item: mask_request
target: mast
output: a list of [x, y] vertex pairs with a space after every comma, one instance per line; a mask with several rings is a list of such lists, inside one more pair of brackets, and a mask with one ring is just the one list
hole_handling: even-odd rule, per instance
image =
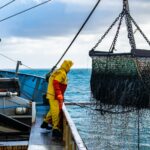
[[130, 9], [129, 11], [129, 5], [128, 0], [123, 0], [123, 6], [126, 11], [126, 12], [125, 16], [127, 29], [128, 33], [129, 42], [131, 46], [132, 49], [136, 49], [136, 46], [134, 37], [132, 25], [131, 20], [129, 15], [130, 13], [129, 14]]

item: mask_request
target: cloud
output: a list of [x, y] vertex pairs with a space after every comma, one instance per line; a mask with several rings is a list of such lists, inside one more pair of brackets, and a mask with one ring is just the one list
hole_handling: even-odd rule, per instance
[[[14, 60], [21, 60], [23, 64], [32, 68], [50, 68], [54, 66], [56, 62], [57, 62], [64, 52], [69, 44], [72, 37], [68, 36], [69, 37], [53, 37], [42, 39], [31, 39], [14, 37], [6, 39], [2, 42], [2, 46], [1, 53], [2, 53], [7, 56]], [[93, 37], [93, 35], [92, 35], [88, 37], [84, 35], [77, 40], [77, 44], [75, 42], [68, 52], [64, 59], [69, 59], [73, 60], [75, 64], [73, 68], [81, 68], [86, 66], [90, 67], [91, 60], [88, 55], [90, 49], [88, 48], [92, 46], [92, 42], [90, 44], [89, 41], [89, 37], [92, 41]], [[15, 68], [15, 62], [12, 62], [8, 59], [4, 58], [0, 56], [1, 61], [5, 59], [5, 65], [1, 66], [1, 68], [7, 68], [9, 65], [9, 68]], [[24, 68], [24, 66], [21, 67]]]
[[[42, 6], [24, 14], [15, 17], [0, 24], [1, 27], [5, 29], [6, 27], [7, 29], [7, 35], [5, 31], [1, 34], [5, 36], [10, 35], [15, 36], [19, 36], [34, 37], [36, 38], [44, 36], [55, 35], [57, 36], [59, 33], [59, 35], [68, 33], [72, 32], [72, 31], [76, 25], [79, 21], [79, 19], [78, 14], [70, 14], [65, 11], [66, 8], [65, 5], [59, 5], [56, 3], [50, 5], [50, 3], [46, 5], [44, 5]], [[13, 14], [20, 11], [30, 7], [32, 6], [28, 4], [24, 5], [21, 5], [15, 9], [12, 8], [11, 13], [9, 12], [7, 12], [5, 16], [9, 16], [11, 14], [13, 9]], [[17, 4], [16, 4], [17, 6], [19, 5]]]
[[[96, 0], [92, 1], [82, 0], [70, 0], [72, 1], [65, 0], [61, 0], [53, 1], [52, 1], [31, 11], [6, 21], [6, 22], [0, 24], [2, 31], [1, 36], [5, 37], [7, 36], [30, 37], [35, 38], [39, 38], [51, 36], [60, 36], [68, 34], [68, 35], [75, 34], [78, 30], [82, 24], [96, 2]], [[102, 1], [87, 24], [85, 30], [87, 34], [94, 32], [109, 25], [120, 12], [122, 8], [122, 3], [117, 0], [112, 1], [106, 0], [107, 1]], [[149, 8], [150, 2], [144, 2], [137, 0], [138, 5], [133, 1], [131, 1], [131, 12], [137, 21], [137, 22], [141, 23], [145, 22], [149, 23], [147, 18], [149, 13]], [[23, 10], [32, 6], [36, 3], [42, 2], [45, 0], [33, 0], [31, 1], [23, 0], [20, 2], [15, 2], [7, 11], [5, 16], [15, 13], [21, 10]], [[21, 3], [26, 3], [21, 5]]]
[[[47, 37], [39, 39], [22, 37], [13, 37], [7, 38], [2, 40], [1, 45], [1, 53], [2, 53], [7, 56], [14, 60], [21, 60], [23, 64], [32, 68], [52, 68], [62, 55], [70, 43], [73, 38], [73, 36], [69, 35], [66, 36], [58, 36], [60, 37], [55, 36]], [[63, 59], [69, 59], [73, 60], [74, 64], [74, 68], [83, 68], [87, 67], [90, 68], [91, 66], [91, 59], [88, 54], [89, 52], [98, 41], [102, 35], [98, 33], [94, 34], [88, 34], [88, 35], [83, 33], [79, 36], [75, 42], [71, 47]], [[131, 48], [130, 47], [127, 36], [126, 29], [125, 27], [121, 29], [120, 34], [116, 43], [116, 46], [117, 52], [129, 52]], [[107, 51], [109, 51], [110, 46], [113, 39], [115, 30], [112, 30], [100, 44], [97, 48], [96, 50]], [[149, 49], [149, 45], [145, 42], [143, 38], [137, 31], [135, 35], [137, 44], [137, 48]], [[1, 66], [1, 68], [15, 68], [15, 63], [0, 56], [1, 62], [5, 61], [4, 66]], [[142, 26], [144, 27], [146, 32], [150, 32], [149, 30], [149, 26]], [[23, 65], [22, 68], [26, 68]], [[147, 37], [150, 38], [150, 36]]]
[[48, 0], [29, 0], [31, 1], [25, 0], [19, 0], [19, 3], [27, 4], [38, 3], [36, 4], [41, 3], [46, 1]]
[[[20, 60], [28, 66], [35, 68], [49, 68], [53, 66], [57, 61], [63, 53], [83, 23], [85, 19], [89, 13], [96, 2], [96, 0], [91, 1], [83, 0], [53, 0], [47, 4], [18, 16], [4, 22], [0, 23], [2, 41], [1, 44], [1, 53], [5, 54], [15, 60]], [[75, 68], [82, 67], [91, 67], [91, 60], [88, 54], [89, 50], [93, 47], [120, 12], [122, 8], [122, 1], [114, 0], [112, 1], [108, 0], [102, 1], [79, 36], [68, 52], [65, 57], [73, 60], [75, 65], [74, 66]], [[147, 0], [130, 0], [130, 12], [146, 35], [150, 38], [149, 34], [150, 30], [149, 26], [150, 24], [149, 18], [150, 8], [150, 2]], [[45, 0], [21, 0], [17, 1], [5, 9], [1, 10], [1, 18], [3, 18], [20, 11], [30, 7], [34, 5]], [[128, 42], [125, 24], [123, 21], [123, 25], [117, 41], [116, 49], [123, 52], [126, 51], [130, 51], [130, 47]], [[109, 50], [110, 45], [114, 36], [114, 32], [117, 30], [114, 27], [97, 49], [100, 50]], [[137, 48], [143, 48], [147, 49], [149, 48], [139, 33], [140, 32], [136, 32], [135, 37], [136, 35]], [[15, 68], [15, 63], [1, 57], [0, 59], [5, 65], [0, 67]], [[4, 63], [5, 61], [8, 63]]]
[[70, 5], [74, 4], [79, 5], [91, 5], [89, 4], [94, 3], [98, 0], [93, 0], [92, 2], [90, 1], [84, 0], [80, 1], [82, 0], [70, 0], [72, 1], [64, 0], [56, 0], [57, 2], [64, 3]]

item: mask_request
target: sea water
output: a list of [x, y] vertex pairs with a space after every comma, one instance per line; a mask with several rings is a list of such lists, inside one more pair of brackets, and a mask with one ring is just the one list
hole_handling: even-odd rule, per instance
[[[68, 102], [86, 102], [90, 100], [90, 81], [91, 69], [72, 69], [68, 74], [68, 84], [67, 89], [65, 93], [65, 101]], [[43, 77], [45, 77], [45, 74], [49, 72], [47, 71], [51, 71], [50, 70], [42, 69], [37, 69], [35, 70], [20, 70], [21, 73], [23, 73], [35, 75]]]
[[[86, 107], [80, 107], [81, 106], [77, 105], [72, 106], [66, 106], [78, 130], [81, 137], [86, 145], [87, 149], [92, 150], [134, 150], [138, 149], [143, 150], [150, 150], [150, 112], [148, 111], [141, 113], [141, 114], [140, 121], [137, 116], [137, 112], [126, 114], [116, 115], [102, 114], [99, 112], [93, 110], [95, 109], [90, 109], [90, 106]], [[82, 102], [91, 102], [90, 82], [91, 70], [89, 69], [72, 69], [68, 74], [68, 85], [67, 89], [65, 93], [65, 102], [73, 102], [77, 103]], [[38, 69], [36, 70], [21, 70], [22, 73], [32, 74], [44, 77], [49, 70]], [[140, 128], [137, 127], [138, 121], [140, 122]], [[138, 136], [138, 128], [139, 130], [140, 136]], [[138, 145], [138, 141], [141, 143]]]

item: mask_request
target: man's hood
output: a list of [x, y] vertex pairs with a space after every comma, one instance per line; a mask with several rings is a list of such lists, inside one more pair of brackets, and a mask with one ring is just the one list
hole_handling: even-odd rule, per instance
[[62, 64], [60, 68], [62, 68], [67, 72], [69, 72], [70, 68], [72, 67], [73, 63], [71, 60], [64, 60], [64, 62]]

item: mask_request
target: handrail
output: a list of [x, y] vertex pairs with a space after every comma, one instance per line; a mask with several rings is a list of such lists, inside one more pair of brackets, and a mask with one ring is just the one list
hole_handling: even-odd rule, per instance
[[65, 104], [63, 104], [63, 109], [62, 107], [63, 111], [63, 139], [65, 143], [65, 150], [73, 150], [71, 149], [78, 150], [87, 150], [87, 149], [80, 136], [75, 125], [68, 112], [66, 108]]

